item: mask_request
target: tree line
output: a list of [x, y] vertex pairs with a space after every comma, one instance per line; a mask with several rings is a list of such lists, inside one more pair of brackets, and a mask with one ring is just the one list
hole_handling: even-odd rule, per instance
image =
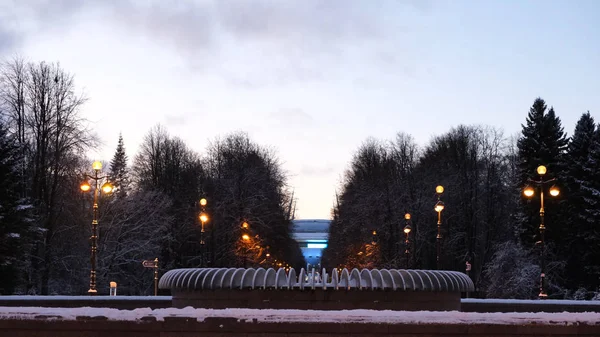
[[[141, 260], [158, 258], [161, 272], [174, 268], [191, 267], [226, 267], [286, 265], [300, 267], [305, 264], [300, 249], [292, 237], [293, 199], [286, 174], [275, 152], [254, 142], [242, 131], [213, 140], [202, 155], [193, 151], [179, 138], [170, 135], [164, 127], [158, 125], [149, 130], [130, 165], [121, 135], [113, 157], [103, 171], [115, 188], [113, 193], [99, 195], [97, 280], [99, 293], [108, 293], [109, 281], [118, 281], [120, 294], [152, 294], [152, 271], [142, 268]], [[78, 94], [73, 75], [54, 63], [28, 61], [17, 58], [0, 64], [0, 218], [0, 294], [85, 294], [89, 286], [92, 194], [80, 192], [79, 185], [92, 168], [84, 153], [99, 146], [98, 138], [81, 114], [87, 97]], [[202, 210], [208, 215], [205, 233], [201, 233], [199, 215]], [[208, 201], [204, 209], [198, 204], [202, 197]]]
[[[548, 291], [553, 298], [597, 298], [600, 273], [600, 177], [597, 169], [600, 155], [600, 128], [588, 111], [581, 116], [571, 137], [567, 136], [554, 110], [538, 97], [531, 106], [518, 136], [508, 137], [494, 127], [458, 125], [421, 148], [409, 134], [400, 132], [393, 140], [368, 139], [357, 149], [340, 185], [332, 215], [328, 245], [322, 260], [323, 267], [437, 269], [435, 186], [444, 185], [439, 268], [466, 272], [467, 261], [479, 296], [502, 298], [533, 298], [538, 294], [541, 268], [540, 221], [540, 190], [529, 200], [522, 195], [523, 188], [539, 178], [535, 168], [543, 164], [549, 169], [543, 179], [553, 179], [562, 192], [555, 198], [545, 194], [546, 243], [545, 250]], [[107, 294], [108, 281], [118, 281], [121, 294], [152, 294], [152, 272], [142, 267], [140, 261], [158, 257], [161, 271], [182, 267], [288, 266], [305, 266], [300, 249], [291, 236], [294, 201], [284, 169], [273, 150], [253, 142], [243, 131], [214, 139], [201, 155], [191, 150], [185, 142], [159, 125], [149, 130], [129, 166], [124, 141], [120, 136], [113, 158], [104, 167], [116, 190], [110, 195], [101, 195], [99, 205], [98, 289]], [[80, 115], [87, 97], [77, 94], [74, 77], [57, 64], [16, 59], [2, 63], [0, 70], [0, 264], [0, 294], [84, 294], [88, 288], [91, 224], [91, 195], [78, 191], [84, 173], [90, 173], [90, 161], [82, 154], [99, 146], [98, 138]], [[198, 216], [202, 210], [210, 216], [203, 234]], [[403, 227], [411, 225], [408, 246]], [[202, 197], [209, 201], [203, 210], [198, 203]]]
[[[547, 289], [552, 298], [598, 298], [600, 277], [600, 179], [598, 167], [600, 151], [600, 128], [588, 111], [582, 115], [571, 138], [566, 136], [559, 118], [552, 107], [548, 107], [543, 99], [537, 98], [529, 110], [521, 133], [514, 137], [506, 137], [501, 130], [492, 127], [460, 125], [433, 139], [425, 147], [419, 147], [410, 135], [400, 132], [393, 141], [367, 139], [357, 150], [341, 182], [330, 226], [328, 247], [322, 256], [326, 267], [385, 268], [437, 268], [436, 238], [437, 234], [437, 214], [434, 208], [437, 201], [436, 186], [441, 185], [446, 189], [440, 198], [445, 205], [442, 214], [440, 268], [468, 272], [475, 284], [479, 296], [498, 298], [533, 298], [538, 295], [541, 269], [540, 232], [540, 190], [529, 200], [521, 194], [525, 187], [540, 179], [535, 169], [541, 164], [547, 167], [546, 181], [553, 178], [561, 193], [556, 197], [550, 196], [545, 185], [545, 251]], [[409, 244], [405, 243], [406, 212], [411, 214]], [[406, 253], [407, 248], [410, 255], [407, 262]]]

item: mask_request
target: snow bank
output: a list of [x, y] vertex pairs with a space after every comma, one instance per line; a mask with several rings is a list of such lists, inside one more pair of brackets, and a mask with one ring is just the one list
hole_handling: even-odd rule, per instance
[[511, 299], [467, 299], [463, 298], [460, 303], [477, 303], [500, 304], [521, 304], [544, 305], [560, 305], [581, 306], [585, 306], [596, 305], [600, 306], [600, 301], [596, 300], [557, 300], [547, 299], [541, 300], [537, 299], [533, 300]]
[[66, 295], [5, 295], [0, 297], [0, 300], [5, 301], [52, 301], [56, 300], [63, 301], [102, 301], [106, 300], [117, 301], [172, 301], [172, 296], [117, 296], [97, 295], [93, 296], [89, 295], [78, 296]]
[[193, 317], [201, 321], [208, 317], [233, 317], [239, 319], [251, 320], [255, 319], [259, 322], [312, 322], [333, 323], [340, 322], [401, 324], [406, 323], [436, 324], [502, 324], [506, 325], [531, 324], [569, 325], [580, 324], [600, 324], [600, 313], [473, 313], [469, 312], [397, 311], [354, 310], [329, 311], [297, 310], [251, 309], [198, 309], [190, 307], [181, 309], [173, 308], [158, 309], [142, 308], [131, 310], [123, 310], [107, 308], [50, 308], [28, 307], [0, 307], [0, 319], [14, 318], [21, 319], [32, 319], [40, 315], [58, 319], [75, 320], [77, 316], [104, 316], [111, 320], [123, 320], [134, 321], [146, 316], [154, 317], [161, 322], [166, 317]]

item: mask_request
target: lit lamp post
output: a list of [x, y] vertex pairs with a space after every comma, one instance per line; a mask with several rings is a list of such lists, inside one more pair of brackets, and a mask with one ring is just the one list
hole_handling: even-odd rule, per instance
[[209, 218], [206, 212], [205, 213], [205, 208], [207, 204], [207, 200], [205, 198], [201, 198], [199, 203], [201, 208], [201, 213], [200, 211], [199, 219], [201, 223], [200, 243], [201, 247], [201, 267], [204, 267], [205, 262], [206, 258], [206, 253], [204, 236], [205, 230], [205, 225], [209, 220]]
[[437, 254], [436, 261], [438, 271], [440, 268], [441, 243], [442, 236], [441, 233], [441, 213], [444, 209], [444, 203], [439, 199], [444, 191], [443, 186], [439, 185], [436, 188], [436, 192], [438, 200], [435, 205], [434, 209], [438, 214], [437, 227], [436, 246]]
[[405, 234], [405, 251], [406, 265], [406, 269], [410, 268], [409, 267], [410, 251], [410, 246], [409, 235], [412, 229], [410, 223], [411, 216], [410, 213], [406, 213], [405, 216], [405, 221], [406, 225], [405, 225], [403, 230]]
[[246, 268], [247, 266], [247, 262], [248, 248], [251, 243], [251, 238], [249, 234], [250, 226], [245, 220], [241, 225], [242, 230], [242, 234], [241, 238], [242, 240], [243, 254], [243, 267]]
[[[548, 296], [545, 290], [545, 226], [544, 217], [545, 213], [544, 204], [544, 192], [543, 185], [557, 180], [554, 178], [547, 180], [543, 180], [543, 176], [546, 174], [547, 170], [545, 166], [541, 165], [537, 167], [537, 172], [540, 177], [540, 180], [529, 180], [530, 183], [540, 187], [540, 224], [539, 228], [540, 234], [541, 254], [540, 252], [541, 264], [540, 287], [540, 292], [538, 296], [541, 300]], [[529, 198], [535, 194], [534, 188], [530, 186], [526, 186], [522, 193]], [[549, 191], [550, 195], [554, 197], [558, 196], [560, 192], [558, 188], [553, 185]]]
[[269, 268], [270, 266], [270, 256], [271, 258], [270, 250], [270, 246], [267, 246], [266, 249], [265, 259], [266, 267]]
[[201, 224], [201, 233], [200, 244], [203, 245], [205, 244], [204, 237], [205, 230], [204, 227], [205, 224], [208, 220], [208, 216], [205, 211], [205, 207], [207, 204], [207, 200], [203, 197], [201, 200], [200, 198], [201, 212], [199, 216], [199, 217]]
[[250, 244], [250, 236], [247, 234], [243, 234], [241, 238], [244, 245], [243, 264], [243, 268], [246, 268], [247, 266], [247, 251], [248, 249], [246, 245]]
[[[96, 284], [96, 268], [97, 244], [98, 236], [97, 232], [98, 220], [98, 201], [100, 190], [106, 194], [113, 192], [113, 186], [107, 181], [108, 176], [99, 176], [100, 172], [102, 169], [102, 163], [99, 161], [95, 161], [92, 165], [94, 173], [93, 175], [84, 174], [84, 180], [79, 187], [84, 193], [89, 191], [93, 188], [89, 183], [88, 179], [94, 180], [93, 214], [92, 225], [92, 236], [90, 237], [91, 245], [91, 260], [90, 283], [90, 288], [87, 293], [90, 295], [97, 295]], [[100, 186], [102, 180], [107, 180]]]

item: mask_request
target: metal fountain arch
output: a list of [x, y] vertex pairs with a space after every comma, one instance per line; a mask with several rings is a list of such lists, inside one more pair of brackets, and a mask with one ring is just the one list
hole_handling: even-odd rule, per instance
[[465, 274], [454, 271], [387, 269], [340, 269], [333, 269], [330, 275], [324, 268], [319, 276], [313, 268], [308, 274], [303, 267], [298, 274], [292, 267], [287, 273], [285, 269], [243, 268], [188, 268], [170, 270], [161, 277], [159, 284], [160, 289], [196, 290], [233, 289], [280, 289], [291, 290], [295, 289], [304, 290], [314, 289], [333, 290], [372, 290], [468, 292], [474, 291], [474, 285], [471, 279]]

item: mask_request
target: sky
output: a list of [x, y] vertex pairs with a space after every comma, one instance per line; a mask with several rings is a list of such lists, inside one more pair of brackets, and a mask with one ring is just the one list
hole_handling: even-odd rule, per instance
[[121, 132], [129, 158], [133, 158], [145, 134], [156, 124], [163, 124], [171, 135], [179, 137], [201, 156], [209, 143], [234, 131], [246, 131], [255, 142], [276, 150], [297, 199], [297, 218], [330, 218], [330, 211], [344, 173], [355, 151], [369, 137], [391, 141], [399, 131], [412, 135], [420, 146], [458, 125], [487, 125], [502, 129], [507, 137], [518, 133], [535, 98], [541, 97], [556, 110], [569, 136], [582, 113], [589, 111], [599, 122], [600, 56], [600, 2], [593, 0], [470, 0], [213, 0], [149, 1], [137, 0], [0, 0], [0, 59], [8, 60], [18, 55], [32, 61], [59, 62], [64, 69], [75, 76], [76, 87], [89, 98], [81, 112], [101, 138], [104, 146], [89, 153], [90, 159], [111, 160]]

